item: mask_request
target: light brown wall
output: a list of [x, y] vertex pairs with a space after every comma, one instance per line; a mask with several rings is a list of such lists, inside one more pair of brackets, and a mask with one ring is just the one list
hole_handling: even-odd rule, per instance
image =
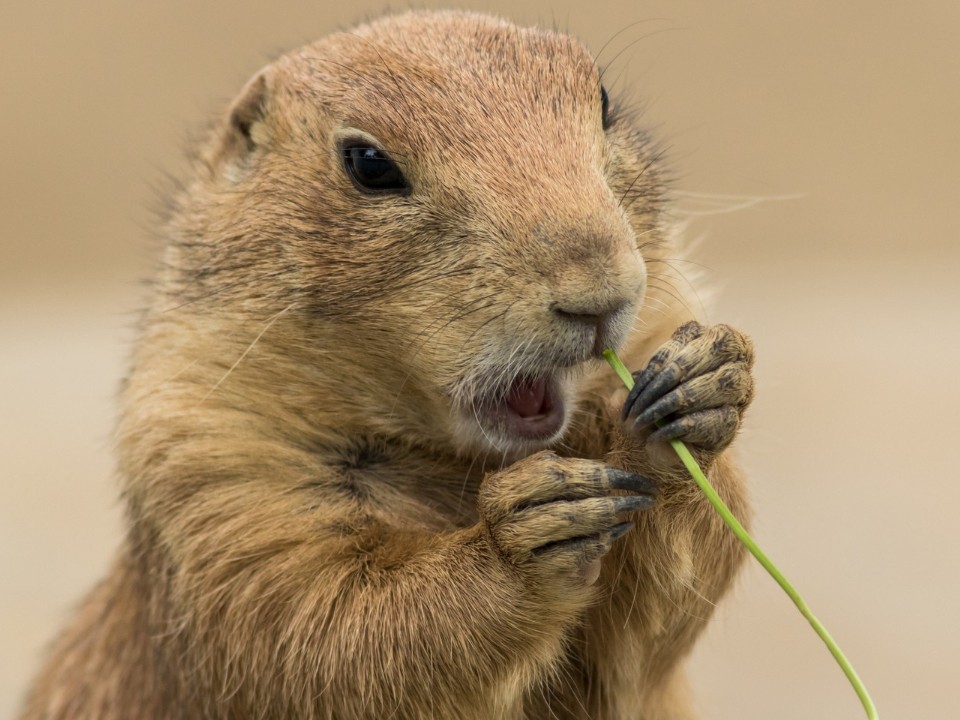
[[[851, 656], [887, 717], [948, 718], [960, 640], [956, 448], [960, 338], [957, 241], [960, 188], [960, 4], [950, 3], [803, 2], [522, 2], [472, 3], [522, 21], [554, 23], [580, 36], [609, 63], [610, 94], [644, 104], [649, 127], [672, 147], [681, 207], [691, 213], [691, 235], [704, 237], [699, 257], [710, 284], [724, 288], [710, 318], [736, 323], [756, 336], [760, 387], [744, 445], [757, 505], [756, 535], [796, 583]], [[56, 0], [5, 6], [0, 27], [0, 627], [0, 719], [9, 717], [40, 652], [77, 597], [102, 572], [120, 530], [108, 451], [113, 399], [140, 294], [135, 283], [149, 267], [152, 187], [179, 169], [182, 140], [273, 54], [382, 10], [384, 2], [329, 3], [171, 0], [154, 3]], [[829, 656], [770, 580], [752, 567], [695, 655], [694, 684], [706, 718], [854, 718], [861, 712]]]

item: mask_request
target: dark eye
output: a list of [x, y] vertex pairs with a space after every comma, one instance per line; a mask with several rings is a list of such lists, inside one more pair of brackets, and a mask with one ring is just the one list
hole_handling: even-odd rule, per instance
[[609, 98], [606, 89], [601, 85], [600, 90], [601, 98], [602, 126], [604, 130], [609, 129], [611, 124], [609, 113]]
[[409, 190], [409, 186], [399, 168], [384, 152], [373, 146], [358, 143], [343, 145], [343, 154], [345, 169], [357, 187], [363, 192], [370, 193], [403, 192]]

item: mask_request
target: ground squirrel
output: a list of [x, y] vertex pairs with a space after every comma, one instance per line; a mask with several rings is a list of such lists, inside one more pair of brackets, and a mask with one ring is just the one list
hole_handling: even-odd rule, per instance
[[[115, 563], [61, 637], [27, 699], [24, 719], [361, 718], [691, 718], [681, 664], [743, 558], [738, 545], [669, 453], [666, 438], [687, 440], [736, 514], [747, 514], [743, 484], [726, 451], [752, 395], [750, 342], [731, 327], [698, 325], [671, 264], [681, 252], [670, 222], [657, 149], [605, 91], [597, 65], [582, 44], [564, 35], [475, 14], [414, 12], [385, 18], [286, 54], [256, 74], [212, 131], [166, 224], [167, 248], [123, 390], [117, 447], [128, 531]], [[627, 399], [598, 353], [607, 345], [618, 349], [639, 382]]]

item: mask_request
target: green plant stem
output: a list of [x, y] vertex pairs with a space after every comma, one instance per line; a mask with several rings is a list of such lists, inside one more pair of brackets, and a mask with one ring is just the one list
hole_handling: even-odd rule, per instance
[[[870, 720], [877, 720], [878, 716], [876, 708], [868, 692], [851, 664], [827, 630], [815, 616], [797, 591], [761, 549], [725, 504], [711, 484], [688, 449], [682, 441], [673, 439], [670, 444], [694, 480], [726, 524], [790, 598], [828, 648], [855, 690]], [[605, 349], [603, 355], [627, 388], [632, 390], [634, 382], [631, 374], [611, 349]]]

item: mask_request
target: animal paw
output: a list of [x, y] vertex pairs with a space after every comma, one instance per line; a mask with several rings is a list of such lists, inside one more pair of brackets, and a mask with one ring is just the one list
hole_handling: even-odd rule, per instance
[[705, 327], [694, 321], [680, 327], [666, 343], [657, 351], [643, 370], [634, 374], [635, 384], [623, 405], [622, 418], [628, 427], [647, 434], [646, 441], [649, 446], [678, 438], [709, 457], [727, 447], [733, 440], [740, 426], [743, 414], [752, 400], [754, 387], [751, 371], [753, 360], [753, 345], [746, 336], [725, 324]]
[[631, 530], [634, 513], [653, 506], [656, 491], [652, 481], [639, 475], [590, 460], [561, 458], [548, 450], [527, 458], [487, 478], [480, 490], [479, 510], [490, 544], [505, 562], [548, 581], [578, 578], [589, 585], [599, 575], [599, 560], [612, 548], [613, 542]]

